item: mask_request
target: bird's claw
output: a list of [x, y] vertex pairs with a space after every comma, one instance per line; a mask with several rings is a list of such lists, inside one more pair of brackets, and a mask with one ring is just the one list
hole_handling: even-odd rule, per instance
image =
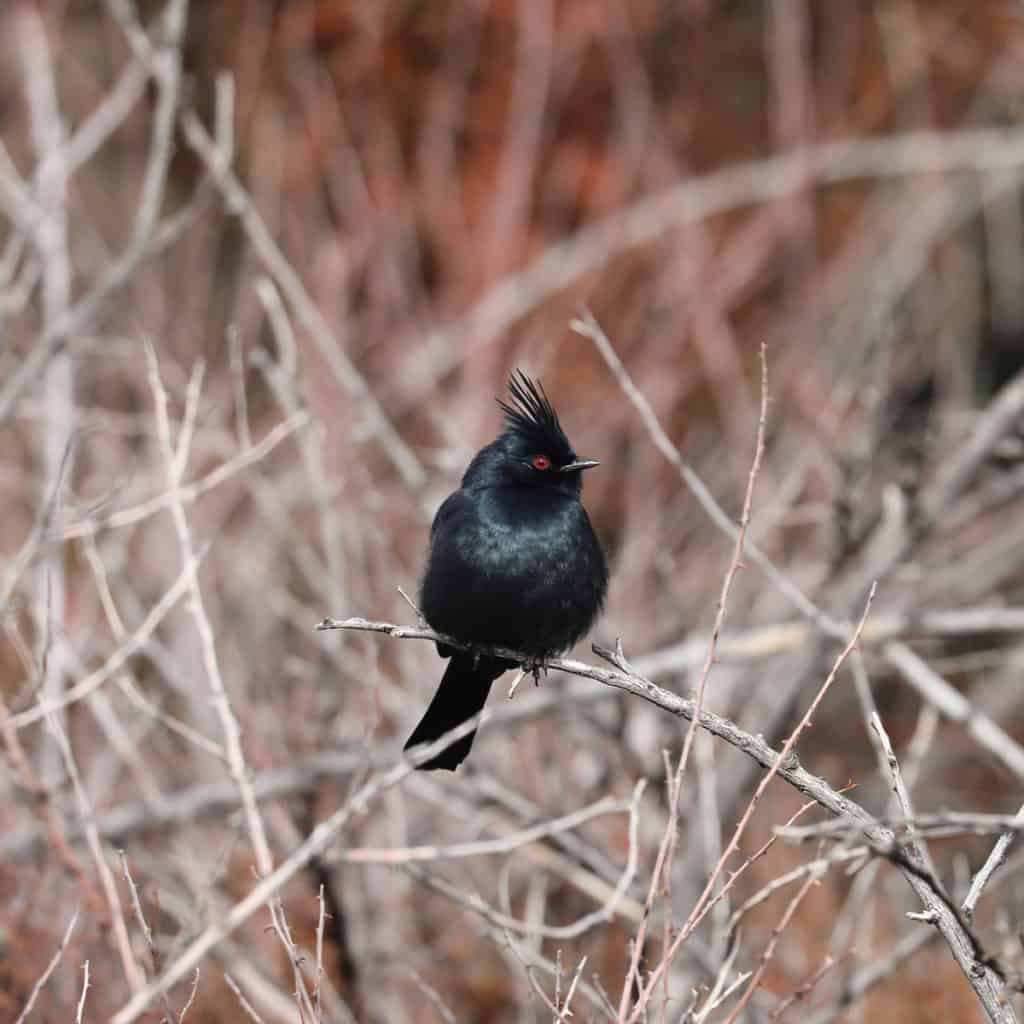
[[542, 659], [537, 661], [527, 662], [523, 663], [522, 668], [524, 672], [532, 675], [535, 686], [540, 686], [540, 678], [542, 673], [546, 676], [548, 668]]

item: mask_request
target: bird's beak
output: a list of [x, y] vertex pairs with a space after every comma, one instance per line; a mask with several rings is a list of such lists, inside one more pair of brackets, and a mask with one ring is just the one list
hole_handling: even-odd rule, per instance
[[578, 459], [570, 463], [560, 467], [560, 472], [565, 473], [581, 471], [601, 465], [597, 460]]

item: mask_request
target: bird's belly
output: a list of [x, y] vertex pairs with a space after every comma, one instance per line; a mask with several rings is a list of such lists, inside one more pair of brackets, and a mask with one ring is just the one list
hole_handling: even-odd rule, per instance
[[421, 591], [422, 610], [433, 627], [466, 642], [505, 647], [538, 657], [554, 654], [572, 645], [589, 627], [601, 606], [602, 590], [595, 582], [596, 559], [601, 557], [588, 525], [584, 542], [571, 543], [566, 535], [549, 525], [533, 531], [519, 524], [513, 529], [490, 523], [484, 528], [462, 531], [440, 558], [432, 558]]

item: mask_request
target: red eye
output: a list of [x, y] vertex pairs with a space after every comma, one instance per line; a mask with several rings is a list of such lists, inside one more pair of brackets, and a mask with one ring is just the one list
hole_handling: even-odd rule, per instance
[[541, 455], [533, 456], [532, 465], [539, 470], [548, 470], [551, 466], [551, 461], [547, 456]]

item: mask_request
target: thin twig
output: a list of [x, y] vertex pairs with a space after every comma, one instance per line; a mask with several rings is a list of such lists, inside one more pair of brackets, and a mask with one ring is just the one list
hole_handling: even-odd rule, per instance
[[968, 699], [947, 682], [905, 643], [895, 641], [885, 645], [884, 652], [887, 661], [899, 670], [901, 678], [916, 690], [920, 696], [934, 706], [946, 717], [962, 724], [979, 745], [996, 757], [1020, 779], [1024, 781], [1024, 748], [988, 716], [974, 707]]
[[95, 827], [93, 807], [83, 785], [75, 759], [62, 726], [56, 716], [50, 714], [46, 719], [72, 783], [84, 827], [89, 850], [99, 878], [110, 916], [110, 921], [115, 944], [130, 991], [135, 994], [141, 991], [145, 983], [145, 977], [134, 956], [127, 930], [120, 895], [110, 867], [106, 860], [99, 836]]
[[17, 730], [43, 719], [50, 714], [57, 713], [89, 695], [120, 670], [130, 657], [143, 648], [160, 624], [188, 589], [206, 553], [205, 547], [199, 551], [194, 559], [185, 565], [177, 579], [153, 607], [139, 626], [107, 659], [102, 665], [70, 688], [58, 699], [37, 702], [34, 706], [22, 712], [10, 715], [3, 723], [4, 727]]
[[208, 925], [168, 967], [130, 1000], [113, 1016], [111, 1024], [127, 1024], [138, 1019], [152, 1001], [168, 990], [198, 965], [216, 945], [235, 931], [260, 907], [265, 905], [293, 877], [324, 852], [334, 838], [353, 816], [363, 812], [374, 797], [396, 785], [417, 767], [478, 727], [481, 716], [475, 715], [436, 740], [410, 751], [405, 759], [388, 770], [373, 776], [362, 786], [336, 811], [317, 825], [292, 853], [269, 874], [259, 879], [250, 892], [221, 919]]
[[82, 1024], [87, 992], [89, 988], [89, 959], [83, 962], [83, 980], [81, 994], [76, 1010], [76, 1024]]
[[761, 956], [760, 961], [743, 994], [724, 1024], [735, 1024], [762, 979], [773, 956], [778, 940], [789, 924], [793, 916], [807, 894], [824, 872], [825, 867], [819, 867], [811, 872], [785, 909], [779, 921], [772, 930], [771, 936]]
[[798, 740], [809, 725], [843, 665], [856, 645], [860, 630], [869, 613], [876, 589], [874, 584], [869, 593], [861, 618], [850, 639], [837, 657], [830, 671], [807, 710], [760, 781], [717, 864], [712, 872], [690, 915], [642, 989], [634, 1007], [626, 1019], [626, 1024], [632, 1024], [642, 1013], [658, 979], [667, 968], [706, 910], [707, 904], [716, 882], [739, 843], [760, 800], [771, 781], [777, 774], [783, 776], [782, 767], [793, 751]]
[[968, 921], [973, 921], [977, 906], [983, 892], [994, 874], [1005, 862], [1008, 856], [1010, 847], [1019, 833], [1024, 830], [1024, 804], [1009, 823], [1007, 829], [998, 839], [986, 860], [972, 880], [961, 908]]
[[[274, 862], [262, 816], [253, 792], [241, 739], [241, 729], [222, 676], [213, 628], [206, 611], [202, 589], [196, 575], [190, 579], [188, 604], [199, 638], [203, 666], [213, 705], [220, 724], [229, 771], [239, 791], [247, 830], [260, 877], [273, 872]], [[162, 381], [155, 351], [147, 340], [144, 344], [149, 374], [149, 382], [154, 401], [158, 437], [162, 450], [169, 494], [179, 495], [181, 478], [187, 464], [188, 446], [192, 433], [188, 423], [195, 418], [202, 375], [201, 369], [193, 374], [177, 451], [171, 437], [167, 392]], [[267, 905], [273, 927], [290, 958], [300, 1008], [312, 1015], [312, 1004], [300, 967], [300, 962], [281, 906], [271, 899]], [[187, 566], [195, 561], [194, 543], [184, 505], [179, 498], [171, 503], [171, 511], [183, 563]]]
[[[768, 397], [766, 356], [763, 345], [761, 351], [761, 399], [754, 454], [748, 476], [742, 511], [731, 558], [723, 579], [704, 664], [698, 682], [694, 714], [690, 719], [675, 773], [668, 776], [668, 798], [669, 813], [651, 877], [645, 910], [645, 916], [632, 943], [632, 957], [623, 983], [618, 1016], [626, 1016], [635, 980], [639, 978], [640, 959], [646, 940], [647, 925], [655, 896], [674, 859], [678, 832], [678, 817], [682, 783], [704, 704], [707, 683], [716, 658], [717, 644], [724, 623], [730, 591], [740, 569], [751, 513], [754, 489], [763, 456]], [[607, 345], [607, 340], [594, 318], [588, 314], [580, 329]], [[713, 880], [705, 890], [704, 899], [710, 894]], [[667, 919], [665, 926], [667, 932], [670, 926]]]
[[742, 545], [742, 552], [758, 565], [769, 579], [790, 602], [825, 634], [845, 641], [849, 635], [849, 629], [819, 608], [751, 541], [745, 538], [744, 533], [731, 519], [693, 469], [683, 459], [662, 428], [652, 408], [632, 380], [607, 337], [590, 314], [572, 322], [574, 329], [592, 340], [626, 395], [637, 410], [656, 448], [676, 468], [685, 484], [712, 521], [722, 532]]
[[256, 1024], [264, 1024], [263, 1020], [256, 1010], [247, 1000], [237, 984], [230, 974], [224, 973], [224, 979], [229, 988], [233, 991], [244, 1013]]
[[30, 1013], [41, 991], [58, 965], [69, 942], [79, 916], [80, 908], [76, 908], [71, 917], [55, 952], [53, 956], [40, 976], [35, 983], [15, 1023], [22, 1024], [27, 1021]]
[[878, 713], [874, 711], [870, 720], [870, 727], [878, 738], [885, 757], [889, 781], [905, 823], [907, 846], [917, 864], [930, 875], [932, 883], [936, 890], [941, 893], [942, 889], [933, 861], [923, 840], [912, 823], [915, 815], [908, 789], [904, 783], [900, 767], [887, 732]]

